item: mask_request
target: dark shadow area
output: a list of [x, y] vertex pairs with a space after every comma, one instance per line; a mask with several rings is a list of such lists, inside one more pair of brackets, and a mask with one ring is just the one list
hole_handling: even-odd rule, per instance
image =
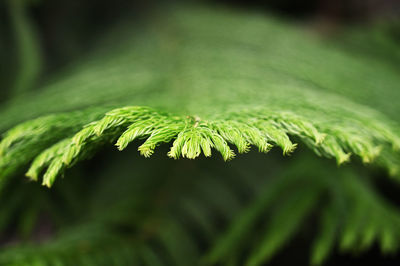
[[[62, 232], [73, 230], [81, 224], [86, 224], [89, 229], [99, 224], [110, 230], [116, 235], [134, 243], [141, 241], [153, 249], [165, 261], [169, 261], [173, 265], [174, 253], [164, 246], [176, 237], [178, 242], [183, 232], [188, 245], [201, 254], [207, 254], [213, 247], [212, 243], [229, 231], [237, 218], [244, 215], [262, 201], [269, 192], [273, 202], [264, 209], [260, 209], [256, 219], [244, 238], [237, 245], [246, 247], [235, 255], [240, 263], [244, 263], [243, 259], [252, 253], [274, 217], [283, 208], [292, 208], [284, 202], [298, 191], [306, 190], [320, 180], [323, 185], [339, 179], [341, 174], [352, 168], [345, 166], [337, 167], [333, 161], [325, 159], [318, 159], [312, 154], [301, 147], [292, 155], [282, 159], [282, 153], [277, 147], [267, 154], [258, 153], [254, 150], [247, 154], [242, 154], [230, 162], [224, 162], [217, 153], [211, 158], [200, 158], [196, 160], [174, 160], [167, 157], [168, 145], [160, 146], [151, 158], [144, 158], [136, 151], [139, 141], [130, 145], [127, 150], [120, 152], [111, 147], [99, 153], [96, 157], [81, 163], [67, 172], [63, 179], [58, 179], [52, 189], [41, 187], [37, 182], [28, 182], [24, 179], [16, 179], [16, 186], [10, 186], [8, 191], [12, 194], [16, 190], [23, 195], [21, 205], [10, 217], [7, 234], [2, 236], [2, 246], [9, 246], [25, 239], [38, 243], [52, 243], [66, 236]], [[311, 210], [300, 220], [295, 222], [295, 230], [279, 249], [268, 265], [309, 265], [311, 245], [319, 233], [319, 220], [322, 212], [331, 200], [330, 187], [326, 185], [321, 191], [319, 199]], [[397, 265], [399, 257], [384, 257], [375, 245], [373, 248], [356, 256], [345, 253], [334, 252], [325, 265], [364, 265], [367, 261], [383, 265]], [[383, 185], [378, 189], [393, 202], [398, 202], [398, 198], [393, 195], [394, 188]], [[280, 189], [270, 190], [280, 179], [284, 180]], [[30, 201], [31, 210], [23, 205], [25, 201]], [[172, 239], [165, 239], [165, 232], [172, 234]], [[361, 178], [369, 179], [368, 175], [364, 176], [360, 170]], [[176, 234], [174, 225], [180, 228]], [[346, 202], [350, 207], [353, 202]]]

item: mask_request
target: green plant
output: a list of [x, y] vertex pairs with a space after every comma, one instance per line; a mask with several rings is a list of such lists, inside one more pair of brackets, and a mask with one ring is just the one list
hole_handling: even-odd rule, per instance
[[[310, 263], [322, 264], [336, 247], [343, 251], [364, 251], [376, 243], [384, 253], [396, 253], [400, 237], [400, 214], [398, 209], [380, 194], [376, 186], [377, 178], [392, 178], [389, 182], [398, 185], [400, 158], [399, 104], [394, 100], [400, 98], [398, 69], [378, 55], [352, 55], [346, 48], [325, 40], [276, 19], [219, 8], [211, 9], [199, 6], [175, 7], [142, 22], [140, 27], [129, 21], [121, 22], [96, 44], [97, 48], [35, 90], [31, 88], [24, 70], [17, 79], [19, 93], [4, 103], [0, 112], [0, 130], [5, 132], [0, 144], [1, 213], [0, 228], [4, 231], [17, 220], [16, 232], [28, 243], [3, 248], [0, 258], [1, 265], [225, 265], [260, 265], [267, 262], [313, 219], [318, 222], [318, 232], [313, 232]], [[56, 232], [43, 242], [35, 229], [43, 220], [50, 221]], [[104, 159], [101, 173], [78, 162], [93, 156]], [[27, 177], [53, 189], [48, 190], [16, 177], [26, 170]], [[151, 159], [139, 158], [127, 147], [138, 146], [140, 154]], [[232, 160], [236, 154], [247, 153], [252, 149], [267, 155], [254, 153]], [[385, 45], [398, 49], [398, 43], [387, 37]], [[110, 149], [115, 144], [119, 150], [129, 149], [120, 154]], [[275, 145], [281, 149], [284, 157], [275, 151]], [[163, 153], [153, 155], [158, 146]], [[225, 163], [212, 153], [219, 153]], [[65, 173], [65, 181], [57, 180]], [[22, 78], [27, 89], [21, 88]], [[197, 159], [192, 162], [180, 158]]]

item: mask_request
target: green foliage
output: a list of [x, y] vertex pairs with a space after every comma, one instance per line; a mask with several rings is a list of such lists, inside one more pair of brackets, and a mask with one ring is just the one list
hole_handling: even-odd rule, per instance
[[[27, 243], [5, 248], [0, 257], [1, 265], [216, 265], [262, 265], [284, 248], [312, 219], [319, 222], [311, 248], [310, 264], [322, 264], [336, 247], [345, 252], [361, 252], [377, 243], [384, 254], [396, 252], [400, 238], [400, 211], [381, 196], [375, 187], [374, 170], [395, 177], [391, 182], [398, 182], [400, 159], [399, 105], [393, 99], [399, 98], [400, 79], [394, 66], [379, 57], [353, 56], [347, 50], [329, 46], [325, 42], [281, 22], [258, 15], [194, 7], [168, 9], [166, 13], [143, 23], [143, 27], [132, 30], [130, 22], [124, 22], [106, 36], [95, 51], [36, 90], [15, 96], [0, 109], [0, 130], [5, 132], [0, 143], [1, 218], [0, 229], [6, 230], [15, 219], [27, 220], [20, 231], [27, 235], [33, 230], [44, 203], [57, 196], [60, 201], [46, 208], [48, 213], [67, 212], [51, 219], [58, 222], [56, 235], [40, 244]], [[115, 144], [120, 152], [139, 142], [138, 152], [145, 157], [151, 157], [158, 146], [170, 158], [199, 159], [195, 161], [175, 160], [136, 158], [126, 151], [118, 156], [110, 150], [101, 174], [87, 174], [79, 161], [103, 154], [102, 150]], [[31, 180], [40, 181], [52, 191], [34, 190], [35, 184], [23, 184], [12, 179], [24, 170]], [[24, 211], [25, 185], [41, 197]], [[251, 147], [269, 155], [251, 154], [232, 160], [237, 154], [250, 152]], [[215, 149], [227, 163], [198, 157], [211, 157]], [[294, 158], [281, 158], [270, 149], [279, 146], [284, 155], [292, 154]], [[67, 174], [69, 180], [54, 182], [75, 164]], [[130, 161], [139, 162], [134, 168], [128, 167]], [[12, 193], [17, 196], [6, 205]], [[222, 220], [221, 225], [215, 223], [217, 218]], [[336, 165], [326, 159], [336, 159]], [[344, 165], [353, 158], [352, 165]]]
[[[310, 248], [312, 264], [320, 264], [336, 246], [340, 252], [359, 252], [367, 249], [374, 244], [379, 244], [384, 252], [393, 252], [400, 234], [399, 220], [400, 214], [392, 205], [375, 193], [372, 182], [361, 178], [360, 173], [349, 167], [339, 169], [330, 161], [318, 160], [316, 165], [314, 155], [307, 153], [301, 153], [280, 165], [280, 154], [274, 153], [265, 165], [270, 171], [255, 167], [264, 161], [263, 155], [252, 153], [242, 156], [221, 169], [223, 162], [204, 160], [198, 162], [166, 160], [162, 154], [155, 155], [154, 161], [141, 158], [131, 153], [112, 156], [120, 163], [104, 166], [103, 173], [93, 177], [97, 182], [89, 184], [80, 177], [74, 178], [83, 184], [84, 190], [79, 191], [73, 186], [69, 188], [82, 206], [76, 215], [78, 223], [66, 226], [55, 238], [40, 245], [32, 244], [10, 248], [2, 253], [0, 260], [2, 264], [30, 265], [35, 261], [40, 265], [52, 265], [56, 261], [61, 265], [126, 265], [135, 264], [153, 265], [155, 259], [161, 265], [215, 264], [230, 265], [259, 265], [289, 244], [301, 228], [315, 220], [319, 223], [314, 242]], [[59, 189], [68, 189], [68, 182], [52, 188], [58, 190], [55, 194], [64, 195]], [[136, 161], [135, 173], [129, 172], [131, 160]], [[315, 208], [322, 209], [324, 215], [313, 214]], [[189, 179], [184, 169], [192, 169]], [[311, 174], [308, 168], [309, 164], [315, 166]], [[38, 204], [50, 200], [46, 196]], [[69, 217], [71, 212], [60, 214]], [[60, 208], [58, 204], [50, 208]], [[157, 168], [151, 167], [156, 162]]]
[[38, 42], [38, 37], [35, 33], [34, 25], [29, 21], [29, 17], [26, 13], [27, 9], [23, 6], [28, 5], [29, 1], [21, 0], [7, 0], [15, 34], [15, 41], [18, 52], [18, 58], [19, 62], [17, 67], [18, 71], [13, 87], [12, 92], [16, 94], [22, 93], [33, 87], [41, 70], [42, 64], [40, 49]]

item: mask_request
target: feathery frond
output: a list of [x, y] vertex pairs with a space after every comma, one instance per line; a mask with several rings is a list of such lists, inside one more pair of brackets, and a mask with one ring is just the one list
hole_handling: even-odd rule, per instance
[[[14, 178], [23, 170], [30, 179], [53, 188], [32, 204], [31, 217], [56, 193], [67, 213], [59, 219], [67, 221], [53, 238], [40, 244], [29, 244], [7, 248], [0, 256], [1, 265], [196, 265], [263, 265], [284, 248], [311, 219], [319, 224], [313, 232], [310, 264], [321, 265], [335, 249], [342, 252], [362, 252], [377, 244], [384, 254], [397, 252], [400, 238], [400, 214], [398, 209], [377, 191], [373, 171], [383, 171], [383, 176], [394, 176], [389, 182], [397, 182], [400, 175], [400, 127], [397, 115], [400, 107], [394, 100], [400, 97], [400, 77], [392, 64], [371, 56], [358, 57], [348, 53], [347, 49], [330, 46], [310, 34], [277, 20], [258, 15], [188, 6], [184, 8], [169, 8], [157, 20], [144, 22], [140, 29], [133, 30], [126, 21], [108, 34], [95, 50], [69, 69], [48, 80], [43, 87], [13, 98], [0, 108], [0, 129], [4, 134], [0, 142], [0, 197], [5, 203], [11, 191], [17, 195], [10, 205], [0, 203], [3, 213], [10, 218], [0, 219], [0, 230], [10, 226], [11, 218], [26, 202], [26, 192], [15, 187]], [[85, 159], [112, 153], [101, 165], [102, 172], [92, 178], [77, 164]], [[150, 160], [140, 158], [129, 152], [129, 146], [136, 146], [140, 154]], [[157, 147], [173, 160], [161, 159], [155, 154]], [[71, 214], [65, 206], [72, 198], [79, 199], [72, 208]], [[60, 212], [57, 206], [49, 206], [48, 213]], [[286, 157], [278, 156], [272, 147], [279, 148]], [[62, 175], [68, 176], [64, 182], [55, 182]], [[224, 160], [214, 160], [218, 152]], [[106, 147], [114, 147], [121, 155]], [[264, 154], [252, 153], [252, 149]]]

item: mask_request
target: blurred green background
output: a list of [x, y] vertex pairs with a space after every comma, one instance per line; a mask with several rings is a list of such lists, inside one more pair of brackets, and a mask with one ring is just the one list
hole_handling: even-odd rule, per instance
[[[1, 195], [0, 242], [5, 251], [0, 258], [18, 257], [21, 253], [28, 257], [36, 254], [62, 257], [71, 254], [97, 256], [115, 253], [117, 265], [129, 265], [130, 249], [123, 255], [126, 240], [114, 239], [116, 232], [129, 240], [135, 239], [128, 247], [134, 249], [143, 242], [172, 265], [183, 252], [181, 265], [192, 265], [198, 256], [196, 252], [208, 249], [217, 231], [227, 227], [237, 214], [249, 206], [266, 204], [253, 225], [254, 232], [250, 233], [246, 243], [252, 243], [259, 238], [257, 229], [263, 226], [264, 218], [279, 215], [279, 204], [293, 204], [284, 200], [288, 194], [307, 193], [307, 188], [317, 185], [323, 187], [324, 193], [331, 194], [345, 182], [360, 182], [351, 178], [353, 171], [360, 175], [369, 170], [366, 188], [373, 187], [389, 202], [395, 206], [400, 206], [399, 186], [387, 180], [379, 169], [365, 170], [360, 163], [338, 169], [333, 161], [318, 159], [307, 151], [300, 151], [283, 161], [279, 152], [273, 151], [267, 162], [261, 153], [251, 152], [226, 164], [220, 160], [201, 159], [193, 161], [182, 160], [174, 161], [166, 158], [167, 146], [161, 147], [150, 161], [139, 156], [134, 147], [120, 153], [112, 149], [105, 149], [93, 159], [79, 165], [68, 172], [68, 177], [59, 182], [50, 190], [20, 178], [13, 180], [6, 193]], [[122, 21], [133, 18], [138, 27], [143, 19], [150, 19], [172, 3], [172, 1], [88, 1], [4, 0], [0, 4], [0, 104], [7, 104], [8, 100], [29, 90], [39, 90], [46, 79], [90, 52], [107, 31]], [[347, 1], [343, 0], [283, 1], [214, 1], [206, 4], [238, 10], [254, 10], [267, 16], [276, 16], [316, 33], [328, 43], [360, 56], [376, 57], [396, 67], [400, 61], [400, 53], [396, 48], [400, 43], [400, 2], [395, 0]], [[267, 265], [307, 265], [312, 241], [316, 234], [317, 219], [325, 210], [316, 207], [303, 222], [301, 231]], [[397, 254], [383, 258], [377, 245], [370, 250], [357, 256], [335, 252], [324, 265], [399, 265], [400, 258]], [[52, 245], [35, 248], [35, 243], [44, 243], [59, 233], [69, 236]], [[280, 177], [283, 181], [284, 190], [269, 191], [270, 186]], [[181, 234], [179, 223], [194, 236], [197, 247], [192, 247], [194, 241]], [[271, 204], [265, 203], [261, 195], [280, 193]], [[15, 244], [27, 242], [28, 246], [24, 250], [7, 248]], [[97, 265], [110, 265], [103, 257]], [[103, 242], [113, 243], [112, 248], [101, 246]], [[286, 183], [285, 178], [299, 178]], [[165, 250], [165, 245], [175, 250]], [[179, 254], [172, 259], [169, 254]], [[349, 202], [356, 201], [349, 196]], [[71, 226], [73, 233], [67, 232]], [[250, 245], [243, 250], [252, 249]]]

